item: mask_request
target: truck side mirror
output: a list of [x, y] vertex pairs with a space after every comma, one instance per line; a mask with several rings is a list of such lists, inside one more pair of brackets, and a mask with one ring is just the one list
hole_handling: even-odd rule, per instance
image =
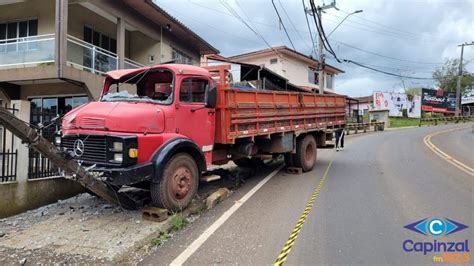
[[211, 86], [207, 86], [206, 91], [205, 107], [208, 108], [214, 108], [216, 107], [217, 95], [217, 89], [215, 85], [209, 85]]

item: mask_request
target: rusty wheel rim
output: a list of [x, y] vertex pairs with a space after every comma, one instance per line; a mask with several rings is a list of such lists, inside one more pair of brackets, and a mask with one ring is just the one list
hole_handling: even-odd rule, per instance
[[305, 150], [304, 157], [306, 163], [309, 164], [310, 164], [314, 161], [315, 157], [315, 150], [312, 144], [308, 144], [310, 145], [307, 145]]
[[192, 175], [189, 169], [185, 167], [179, 167], [174, 173], [172, 178], [171, 187], [171, 188], [173, 195], [176, 199], [180, 200], [186, 197], [189, 193], [192, 187]]

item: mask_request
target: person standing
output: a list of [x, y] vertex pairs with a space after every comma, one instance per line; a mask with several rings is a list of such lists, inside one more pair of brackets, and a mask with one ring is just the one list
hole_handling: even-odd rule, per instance
[[344, 136], [345, 134], [344, 129], [342, 126], [341, 128], [337, 128], [335, 131], [336, 143], [336, 151], [343, 150], [344, 146]]

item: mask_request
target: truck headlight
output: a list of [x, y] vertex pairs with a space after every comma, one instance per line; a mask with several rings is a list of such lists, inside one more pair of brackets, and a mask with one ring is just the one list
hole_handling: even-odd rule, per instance
[[120, 162], [123, 162], [123, 154], [121, 153], [115, 153], [114, 156], [114, 161], [122, 163]]
[[123, 142], [113, 142], [113, 150], [117, 152], [122, 152], [123, 150]]
[[55, 136], [55, 144], [56, 146], [60, 146], [61, 144], [61, 137], [59, 136]]

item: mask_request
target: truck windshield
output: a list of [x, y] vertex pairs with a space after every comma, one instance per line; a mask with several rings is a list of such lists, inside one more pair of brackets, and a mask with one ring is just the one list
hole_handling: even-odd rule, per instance
[[101, 101], [140, 101], [153, 102], [161, 104], [169, 104], [172, 102], [173, 90], [173, 74], [169, 71], [161, 70], [150, 72], [146, 71], [130, 76], [124, 77], [117, 81], [110, 84], [109, 88], [106, 88], [106, 92], [102, 97]]

